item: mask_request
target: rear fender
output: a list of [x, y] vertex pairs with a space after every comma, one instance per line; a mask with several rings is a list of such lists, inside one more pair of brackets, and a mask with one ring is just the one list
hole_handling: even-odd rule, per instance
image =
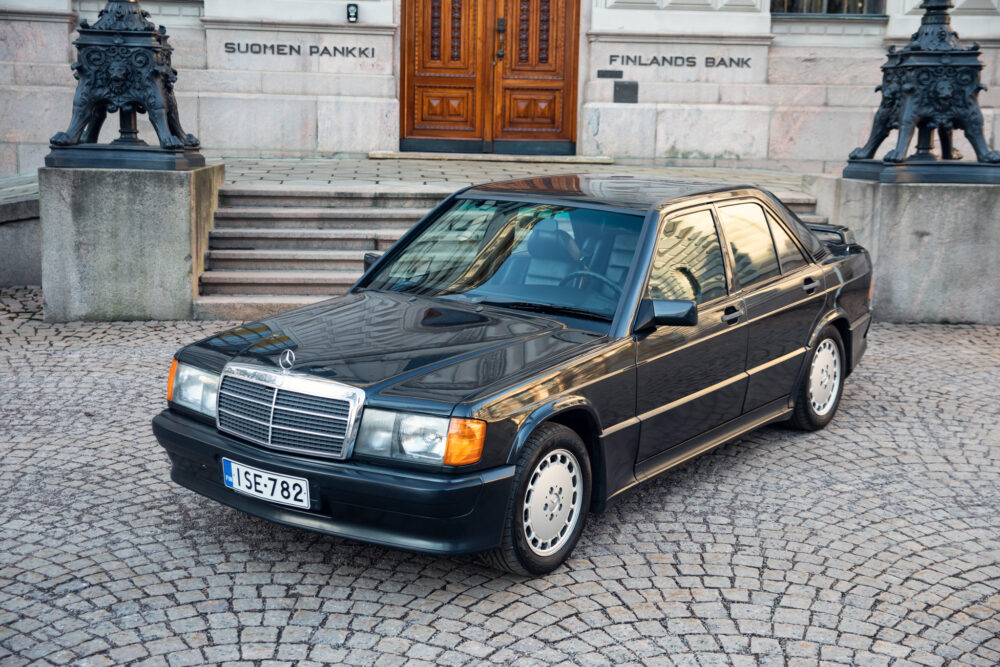
[[[813, 350], [818, 342], [819, 335], [825, 327], [838, 320], [844, 320], [846, 332], [839, 327], [846, 357], [844, 367], [844, 377], [850, 374], [852, 362], [851, 338], [849, 334], [849, 317], [846, 311], [839, 307], [836, 308], [823, 315], [818, 321], [813, 330], [806, 345], [807, 351]], [[809, 353], [803, 356], [803, 361], [794, 387], [800, 387], [808, 370]]]

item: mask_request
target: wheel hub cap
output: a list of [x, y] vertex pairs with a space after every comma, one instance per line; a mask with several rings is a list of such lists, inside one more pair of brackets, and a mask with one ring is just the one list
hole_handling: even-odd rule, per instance
[[820, 416], [824, 416], [832, 410], [838, 394], [841, 378], [841, 355], [838, 347], [831, 339], [827, 338], [818, 347], [811, 363], [809, 379], [809, 401], [814, 412]]
[[580, 517], [582, 501], [582, 486], [579, 463], [574, 455], [567, 450], [559, 449], [546, 454], [536, 465], [530, 476], [522, 508], [525, 539], [532, 551], [541, 556], [549, 555], [559, 550], [569, 539]]

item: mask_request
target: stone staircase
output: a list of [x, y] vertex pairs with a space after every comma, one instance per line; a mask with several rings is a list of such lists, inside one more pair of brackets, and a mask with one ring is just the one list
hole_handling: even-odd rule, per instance
[[209, 250], [194, 314], [197, 319], [254, 319], [344, 293], [362, 275], [364, 253], [388, 249], [398, 238], [450, 192], [435, 188], [413, 188], [395, 189], [366, 186], [339, 189], [328, 187], [237, 187], [223, 187], [209, 242]]
[[[452, 191], [433, 187], [367, 186], [336, 188], [329, 186], [225, 186], [221, 192], [213, 230], [210, 235], [206, 269], [200, 279], [200, 295], [195, 301], [194, 316], [198, 319], [250, 320], [309, 304], [347, 291], [362, 274], [364, 253], [385, 251], [434, 206]], [[778, 194], [805, 222], [824, 221], [814, 214], [815, 198], [798, 193]]]

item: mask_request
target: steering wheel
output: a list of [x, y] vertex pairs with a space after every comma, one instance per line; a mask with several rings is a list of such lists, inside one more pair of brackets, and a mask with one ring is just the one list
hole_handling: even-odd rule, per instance
[[589, 270], [578, 270], [570, 273], [560, 280], [559, 285], [561, 287], [569, 283], [574, 277], [583, 276], [591, 277], [597, 279], [612, 290], [614, 294], [614, 298], [617, 299], [621, 296], [622, 290], [617, 284], [605, 276]]

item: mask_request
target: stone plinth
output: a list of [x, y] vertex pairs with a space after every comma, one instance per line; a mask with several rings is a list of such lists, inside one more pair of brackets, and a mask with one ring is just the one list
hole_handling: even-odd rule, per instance
[[839, 223], [853, 229], [860, 242], [872, 252], [875, 268], [874, 308], [877, 319], [893, 322], [931, 322], [1000, 324], [1000, 282], [994, 278], [1000, 273], [1000, 227], [997, 223], [997, 212], [1000, 208], [1000, 186], [936, 184], [890, 184], [844, 179], [841, 186]]
[[129, 170], [44, 168], [39, 171], [40, 209], [42, 224], [42, 279], [46, 321], [185, 319], [191, 316], [198, 278], [202, 271], [219, 190], [224, 180], [224, 166], [220, 164], [184, 172]]

